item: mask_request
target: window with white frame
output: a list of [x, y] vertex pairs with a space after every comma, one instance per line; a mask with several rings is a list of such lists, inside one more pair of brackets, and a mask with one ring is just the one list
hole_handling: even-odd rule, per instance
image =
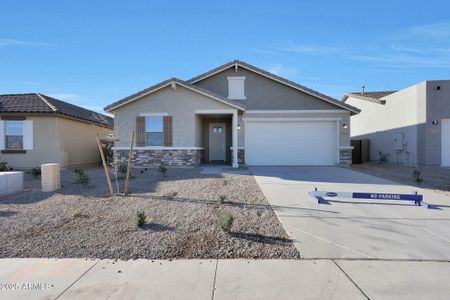
[[246, 99], [245, 92], [245, 77], [243, 76], [233, 76], [231, 77], [227, 77], [228, 81], [228, 97], [229, 99], [238, 100], [244, 100]]
[[163, 117], [161, 116], [148, 116], [150, 117], [146, 117], [146, 146], [163, 146], [164, 141], [163, 132]]
[[5, 149], [8, 150], [23, 150], [24, 148], [24, 122], [20, 120], [7, 120], [9, 121], [5, 121]]

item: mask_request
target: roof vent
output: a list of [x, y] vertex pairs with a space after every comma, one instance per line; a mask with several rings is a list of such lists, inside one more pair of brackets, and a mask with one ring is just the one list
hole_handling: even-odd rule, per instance
[[364, 94], [365, 92], [365, 85], [363, 85], [361, 86], [362, 90], [362, 93], [360, 94]]

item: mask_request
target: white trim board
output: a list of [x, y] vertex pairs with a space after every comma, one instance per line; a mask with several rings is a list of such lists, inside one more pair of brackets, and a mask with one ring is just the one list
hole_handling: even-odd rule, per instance
[[196, 114], [234, 114], [236, 110], [234, 109], [200, 109], [193, 112]]
[[241, 119], [245, 122], [290, 122], [301, 121], [306, 122], [304, 121], [315, 122], [331, 121], [335, 121], [337, 122], [342, 120], [342, 118], [245, 118], [245, 117]]
[[340, 113], [349, 114], [349, 111], [345, 110], [246, 110], [245, 114], [294, 114], [299, 113], [297, 114], [306, 113]]
[[[143, 147], [133, 147], [133, 150], [204, 150], [204, 147], [169, 147], [149, 146], [145, 146]], [[129, 146], [118, 146], [116, 147], [112, 147], [113, 150], [129, 150]]]
[[169, 116], [169, 113], [140, 113], [140, 116], [148, 117], [155, 116], [155, 117], [158, 116]]

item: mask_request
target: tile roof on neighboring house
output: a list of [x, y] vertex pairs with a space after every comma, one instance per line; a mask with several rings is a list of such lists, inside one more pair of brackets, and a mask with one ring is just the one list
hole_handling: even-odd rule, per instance
[[352, 97], [376, 103], [383, 104], [383, 106], [386, 102], [385, 98], [384, 100], [383, 98], [396, 92], [398, 92], [396, 90], [393, 90], [389, 91], [384, 91], [364, 92], [365, 93], [359, 92], [351, 92], [346, 94], [342, 99], [343, 103], [344, 102], [350, 97]]
[[239, 60], [235, 60], [230, 62], [206, 72], [188, 80], [188, 82], [193, 84], [222, 71], [228, 69], [232, 67], [241, 67], [271, 79], [279, 82], [283, 84], [311, 95], [323, 100], [331, 103], [351, 111], [355, 113], [359, 113], [361, 111], [359, 109], [343, 102], [333, 98], [311, 89], [297, 83], [284, 78], [249, 64]]
[[38, 93], [30, 93], [26, 94], [0, 94], [0, 113], [32, 114], [49, 114], [67, 116], [89, 122], [108, 127], [113, 127], [113, 118], [63, 101]]
[[110, 111], [116, 108], [125, 104], [136, 100], [142, 97], [151, 93], [155, 92], [160, 89], [168, 86], [173, 83], [178, 84], [195, 92], [202, 94], [219, 101], [240, 109], [245, 110], [245, 106], [241, 103], [228, 99], [220, 95], [203, 88], [194, 85], [188, 82], [181, 80], [177, 78], [172, 78], [167, 80], [166, 80], [159, 83], [129, 96], [115, 102], [109, 105], [104, 108], [105, 111]]

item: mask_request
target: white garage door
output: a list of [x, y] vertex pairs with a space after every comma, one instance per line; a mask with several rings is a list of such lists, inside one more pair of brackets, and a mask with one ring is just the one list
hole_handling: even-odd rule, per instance
[[280, 122], [247, 121], [245, 128], [245, 160], [247, 165], [334, 165], [337, 160], [337, 135], [336, 122], [314, 122], [310, 121]]
[[444, 166], [450, 166], [450, 119], [443, 119], [441, 123], [441, 165]]

